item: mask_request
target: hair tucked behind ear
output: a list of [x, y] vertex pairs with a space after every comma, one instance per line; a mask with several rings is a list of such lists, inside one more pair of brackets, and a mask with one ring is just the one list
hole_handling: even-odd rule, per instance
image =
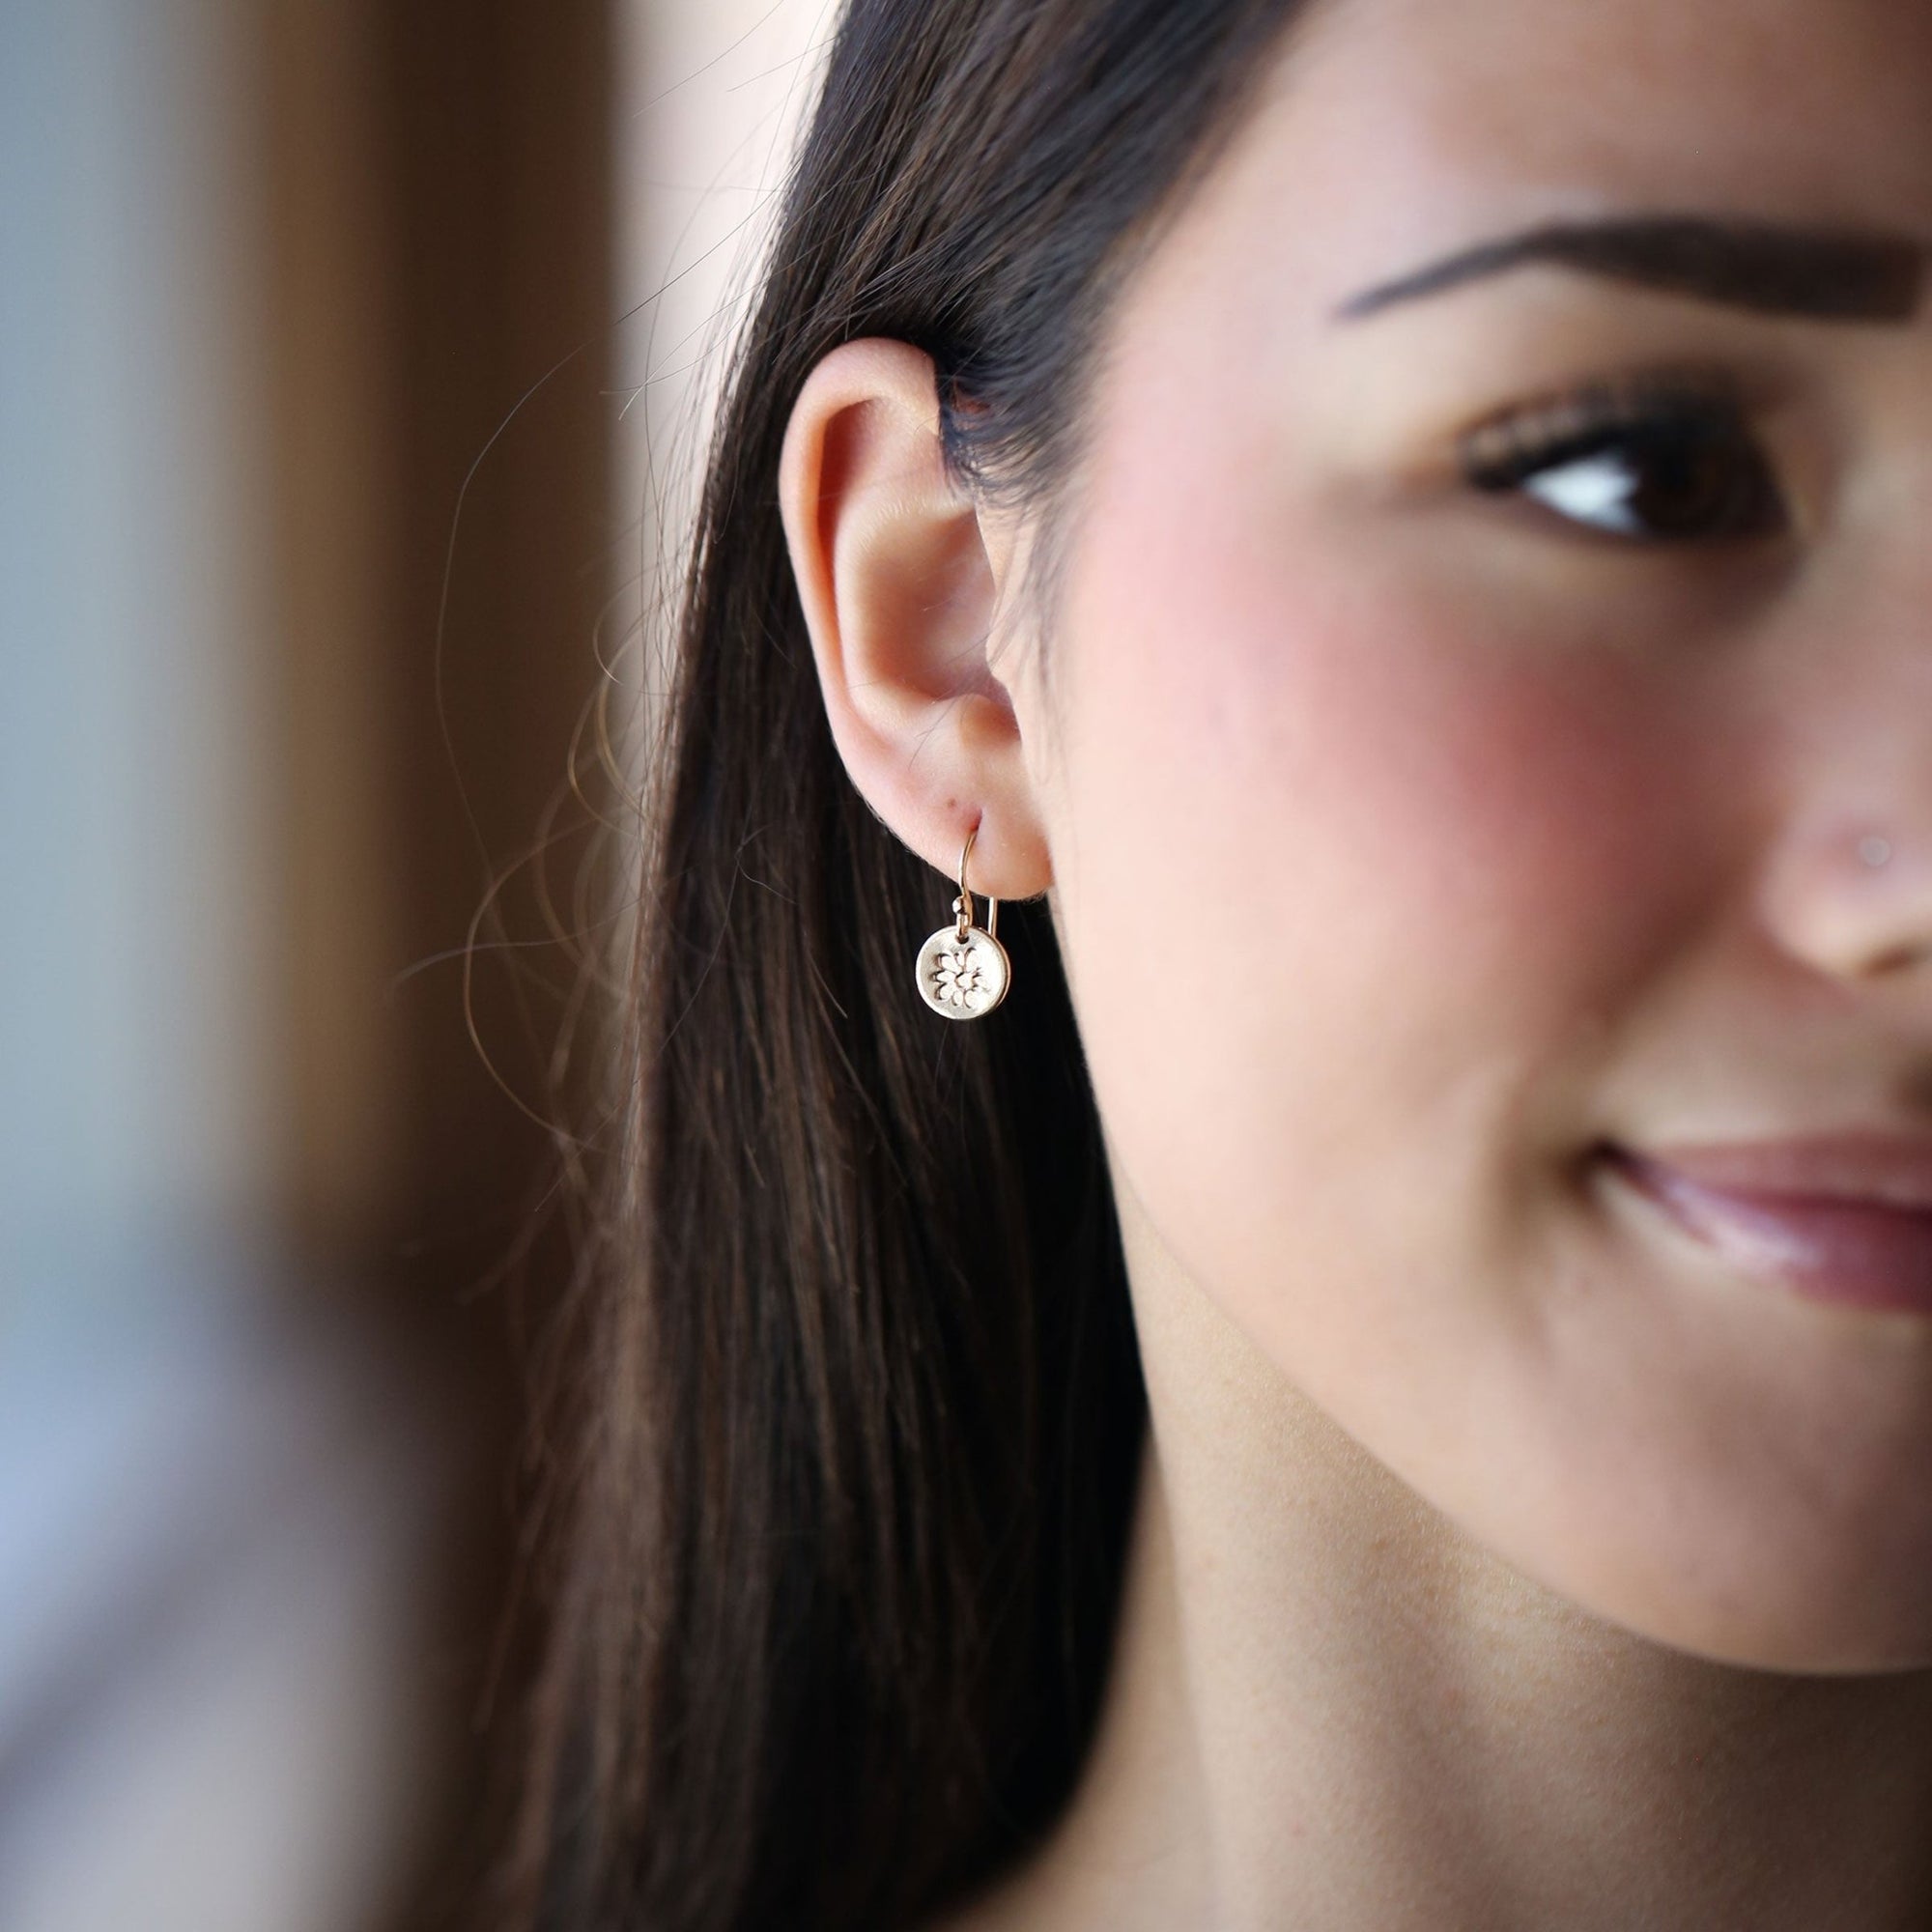
[[909, 961], [949, 894], [856, 796], [833, 748], [783, 542], [775, 481], [789, 410], [812, 365], [843, 340], [893, 335], [928, 351], [938, 367], [950, 458], [980, 484], [1044, 499], [1067, 470], [1083, 374], [1119, 270], [1232, 112], [1290, 12], [1289, 0], [851, 0], [719, 419], [680, 622], [678, 662], [652, 788], [619, 1099], [626, 1131], [610, 1160], [579, 1393], [587, 1415], [569, 1473], [567, 1545], [537, 1722], [525, 1851], [543, 1924], [609, 1932], [902, 1926], [981, 1878], [1041, 1833], [1067, 1798], [1091, 1737], [1108, 1660], [1145, 1415], [1100, 1138], [1045, 907], [1005, 908], [1016, 992], [985, 1022], [945, 1025], [919, 1004]]

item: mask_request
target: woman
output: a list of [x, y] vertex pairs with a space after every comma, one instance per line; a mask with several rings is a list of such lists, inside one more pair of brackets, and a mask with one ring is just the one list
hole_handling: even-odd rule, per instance
[[1932, 203], [1932, 9], [1903, 0], [851, 0], [720, 427], [683, 617], [624, 1080], [632, 1104], [598, 1286], [589, 1443], [548, 1693], [540, 1810], [550, 1923], [569, 1927], [1339, 1928], [1904, 1928], [1932, 1909], [1932, 343], [1920, 303]]

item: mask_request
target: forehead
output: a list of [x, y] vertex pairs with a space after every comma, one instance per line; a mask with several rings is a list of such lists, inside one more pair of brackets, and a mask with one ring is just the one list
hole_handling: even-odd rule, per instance
[[1932, 0], [1314, 0], [1228, 161], [1333, 260], [1369, 275], [1508, 222], [1619, 208], [1684, 209], [1932, 231]]

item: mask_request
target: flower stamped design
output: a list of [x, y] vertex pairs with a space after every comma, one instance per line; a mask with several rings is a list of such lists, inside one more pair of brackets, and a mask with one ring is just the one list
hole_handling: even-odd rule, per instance
[[979, 961], [963, 947], [942, 952], [934, 969], [933, 989], [937, 996], [950, 1006], [964, 1008], [969, 1004], [972, 995], [981, 990], [982, 981]]
[[973, 1019], [992, 1009], [1005, 995], [1009, 970], [1008, 956], [997, 939], [979, 927], [971, 928], [962, 940], [952, 925], [932, 934], [921, 951], [916, 980], [922, 997], [929, 1008], [951, 1019]]

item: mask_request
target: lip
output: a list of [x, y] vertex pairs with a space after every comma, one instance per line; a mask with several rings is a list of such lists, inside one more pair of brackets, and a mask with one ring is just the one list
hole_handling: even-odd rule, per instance
[[1858, 1133], [1802, 1140], [1667, 1148], [1650, 1153], [1613, 1145], [1605, 1150], [1608, 1167], [1676, 1226], [1745, 1271], [1831, 1305], [1932, 1316], [1932, 1139], [1875, 1133]]

